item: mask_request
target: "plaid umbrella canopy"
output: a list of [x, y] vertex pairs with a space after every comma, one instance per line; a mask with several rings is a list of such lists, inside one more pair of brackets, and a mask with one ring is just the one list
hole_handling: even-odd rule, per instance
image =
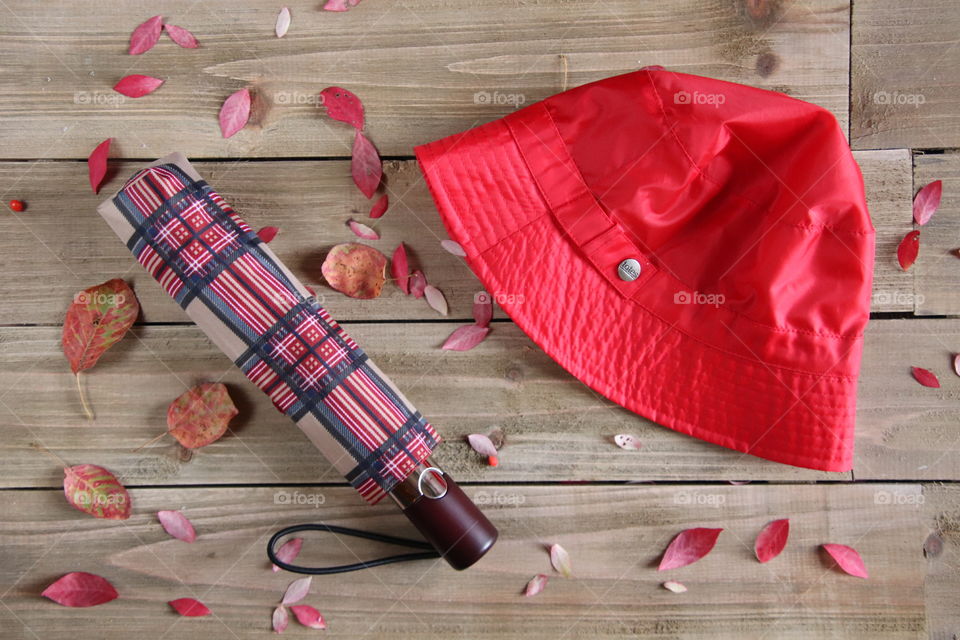
[[[441, 440], [437, 432], [229, 205], [199, 175], [182, 154], [174, 153], [135, 173], [115, 195], [98, 206], [98, 211], [137, 259], [206, 334], [285, 415], [289, 416], [370, 505], [391, 494], [419, 529], [456, 568], [464, 568], [484, 554], [496, 540], [496, 530], [449, 477], [426, 460]], [[423, 490], [424, 480], [435, 487], [428, 493]]]

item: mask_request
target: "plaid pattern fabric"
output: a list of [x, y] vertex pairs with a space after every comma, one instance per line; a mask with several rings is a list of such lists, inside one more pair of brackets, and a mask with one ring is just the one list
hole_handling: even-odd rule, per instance
[[231, 345], [235, 364], [280, 410], [308, 431], [308, 425], [322, 424], [327, 433], [312, 438], [368, 502], [376, 503], [433, 451], [440, 439], [432, 426], [420, 415], [330, 315], [306, 291], [232, 208], [184, 161], [153, 165], [136, 173], [112, 199], [112, 206], [100, 211], [123, 238], [137, 260], [219, 345]]

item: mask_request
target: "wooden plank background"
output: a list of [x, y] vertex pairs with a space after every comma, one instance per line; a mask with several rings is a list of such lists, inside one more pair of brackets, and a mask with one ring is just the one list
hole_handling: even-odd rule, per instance
[[[952, 371], [952, 355], [960, 350], [960, 302], [954, 278], [960, 241], [960, 115], [960, 14], [951, 0], [924, 0], [908, 5], [886, 0], [716, 0], [492, 1], [480, 7], [461, 0], [367, 0], [346, 14], [323, 13], [317, 0], [290, 2], [294, 23], [284, 40], [272, 36], [278, 5], [264, 0], [106, 3], [3, 1], [0, 11], [0, 194], [28, 201], [28, 212], [0, 214], [0, 526], [0, 635], [4, 638], [253, 637], [268, 634], [270, 610], [291, 576], [268, 571], [262, 548], [269, 533], [286, 524], [321, 520], [414, 537], [413, 528], [388, 504], [366, 507], [288, 421], [231, 366], [138, 265], [96, 214], [83, 160], [100, 140], [115, 137], [106, 194], [143, 162], [180, 149], [253, 226], [280, 226], [273, 248], [445, 436], [436, 458], [474, 496], [502, 532], [494, 551], [464, 574], [432, 561], [315, 580], [310, 602], [326, 614], [333, 637], [901, 638], [953, 639], [960, 631], [960, 432], [960, 379]], [[445, 233], [411, 154], [413, 146], [499, 117], [556, 91], [651, 64], [772, 89], [825, 106], [850, 131], [877, 233], [874, 297], [860, 384], [855, 467], [845, 475], [814, 472], [752, 458], [672, 432], [609, 403], [554, 364], [499, 309], [489, 339], [468, 354], [440, 351], [445, 336], [468, 319], [479, 283], [462, 260], [439, 248]], [[375, 224], [383, 239], [370, 243], [388, 253], [403, 240], [413, 260], [447, 295], [452, 313], [447, 319], [389, 285], [377, 301], [350, 300], [323, 285], [318, 266], [330, 245], [355, 239], [343, 223], [370, 209], [349, 178], [350, 128], [323, 117], [315, 95], [332, 84], [350, 87], [366, 102], [369, 134], [383, 153], [390, 212]], [[86, 422], [59, 344], [63, 312], [76, 291], [115, 276], [131, 281], [144, 308], [137, 327], [81, 379], [98, 417]], [[167, 439], [133, 451], [164, 431], [167, 403], [196, 381], [223, 380], [241, 411], [226, 437], [191, 453]], [[36, 448], [45, 447], [69, 462], [105, 464], [132, 488], [135, 516], [124, 523], [95, 521], [64, 504], [59, 466]], [[663, 591], [654, 565], [671, 535], [691, 525], [726, 528], [712, 556], [670, 575], [691, 587], [685, 595]], [[95, 609], [65, 609], [37, 596], [48, 583], [70, 569], [101, 573], [118, 585], [122, 599]], [[943, 178], [944, 206], [922, 231], [921, 257], [909, 273], [896, 265], [895, 246], [912, 227], [911, 202], [916, 187]], [[136, 59], [124, 54], [131, 29], [156, 13], [195, 32], [203, 47], [189, 52], [168, 41]], [[221, 139], [215, 115], [227, 94], [247, 85], [256, 95], [253, 121], [233, 139]], [[765, 566], [752, 559], [751, 542], [763, 523], [790, 516], [792, 540], [784, 556]], [[551, 573], [543, 544], [562, 543], [573, 556], [575, 580], [553, 575], [545, 593], [525, 600], [521, 588], [537, 572]], [[838, 573], [815, 547], [824, 542], [852, 543], [865, 557], [872, 577], [864, 581]], [[325, 564], [387, 550], [340, 537], [335, 544], [308, 544], [305, 560]], [[201, 533], [194, 546], [168, 539], [152, 515], [161, 508], [183, 508]], [[496, 426], [508, 434], [497, 469], [489, 468], [462, 438]], [[109, 88], [130, 72], [162, 76], [164, 87], [141, 100], [123, 99]], [[207, 619], [177, 619], [164, 602], [199, 594], [217, 615]], [[921, 388], [910, 377], [911, 365], [935, 370], [943, 387]], [[296, 492], [324, 498], [319, 508], [278, 503], [276, 496]], [[642, 451], [620, 451], [609, 438], [626, 431], [640, 437]], [[923, 96], [923, 104], [884, 103], [882, 93]]]

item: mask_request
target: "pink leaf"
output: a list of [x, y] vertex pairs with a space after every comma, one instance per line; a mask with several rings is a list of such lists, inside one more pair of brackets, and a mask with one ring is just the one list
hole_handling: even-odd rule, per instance
[[552, 544], [549, 550], [550, 554], [551, 564], [556, 571], [566, 578], [572, 577], [572, 570], [568, 552], [560, 544]]
[[138, 98], [151, 93], [163, 84], [164, 81], [158, 78], [144, 75], [135, 74], [126, 76], [117, 82], [114, 86], [114, 90], [128, 97], [134, 98]]
[[277, 38], [282, 38], [288, 31], [291, 21], [291, 14], [288, 7], [283, 7], [278, 14], [276, 24], [275, 31]]
[[415, 270], [410, 277], [410, 292], [415, 298], [419, 298], [423, 297], [427, 282], [425, 276], [420, 270]]
[[381, 238], [375, 230], [368, 226], [352, 219], [350, 219], [347, 224], [353, 233], [362, 239], [375, 240]]
[[391, 275], [395, 280], [400, 289], [406, 294], [410, 294], [410, 282], [408, 260], [405, 247], [402, 241], [394, 252], [391, 262]]
[[482, 291], [475, 294], [473, 308], [473, 315], [476, 325], [482, 327], [487, 327], [492, 319], [492, 300], [490, 295], [486, 291]]
[[525, 590], [524, 595], [528, 597], [536, 595], [542, 592], [547, 584], [548, 578], [545, 574], [536, 574], [528, 583]]
[[179, 511], [162, 510], [157, 512], [157, 516], [161, 524], [166, 532], [173, 537], [186, 542], [191, 543], [196, 540], [196, 534], [192, 523]]
[[497, 456], [498, 452], [492, 441], [488, 436], [481, 434], [469, 434], [467, 437], [468, 442], [473, 450], [482, 455], [487, 456]]
[[918, 257], [920, 232], [916, 229], [906, 234], [898, 246], [897, 251], [897, 256], [900, 267], [905, 271], [909, 269], [914, 263]]
[[446, 350], [463, 351], [468, 351], [484, 340], [490, 331], [490, 327], [482, 327], [474, 324], [462, 326], [456, 329], [446, 340], [442, 345], [442, 349]]
[[675, 581], [666, 581], [661, 585], [666, 589], [674, 593], [683, 593], [688, 591], [687, 587], [682, 583]]
[[294, 614], [299, 623], [310, 628], [323, 630], [327, 628], [323, 617], [319, 611], [313, 607], [308, 605], [294, 605], [289, 608]]
[[224, 102], [219, 113], [219, 122], [223, 138], [228, 138], [234, 135], [245, 126], [249, 118], [251, 105], [251, 98], [249, 90], [245, 88], [230, 95]]
[[312, 580], [312, 576], [307, 577], [295, 580], [289, 584], [284, 594], [282, 601], [283, 605], [293, 604], [303, 599], [309, 592]]
[[91, 153], [88, 158], [88, 166], [89, 180], [94, 193], [98, 193], [101, 184], [105, 176], [107, 168], [107, 160], [112, 138], [108, 138], [99, 144]]
[[323, 9], [327, 11], [335, 11], [340, 12], [347, 11], [351, 8], [359, 4], [360, 0], [328, 0], [324, 6]]
[[158, 15], [151, 18], [139, 25], [131, 34], [128, 52], [131, 55], [139, 55], [149, 50], [156, 44], [159, 39], [163, 24], [162, 17]]
[[382, 178], [382, 166], [380, 157], [376, 148], [358, 129], [355, 135], [352, 151], [351, 166], [351, 172], [355, 183], [361, 191], [367, 198], [371, 198], [377, 190]]
[[442, 291], [432, 285], [427, 284], [423, 291], [429, 306], [445, 317], [448, 315], [448, 305]]
[[638, 438], [631, 434], [617, 434], [613, 438], [616, 445], [623, 449], [632, 450], [638, 450], [642, 448], [642, 445]]
[[274, 610], [272, 617], [272, 622], [273, 630], [277, 633], [282, 633], [287, 628], [289, 620], [288, 614], [286, 609], [282, 604]]
[[660, 571], [678, 568], [689, 565], [704, 557], [711, 551], [723, 529], [699, 528], [691, 528], [680, 532], [672, 541], [667, 548], [658, 569]]
[[275, 226], [268, 226], [262, 228], [257, 232], [257, 236], [265, 243], [271, 242], [276, 236], [279, 230], [279, 228]]
[[960, 376], [960, 354], [956, 354], [954, 355], [953, 364], [954, 370], [957, 375]]
[[940, 384], [936, 375], [929, 370], [917, 367], [912, 367], [911, 369], [914, 378], [922, 385], [926, 387], [936, 388], [940, 388]]
[[97, 575], [84, 572], [71, 572], [63, 576], [46, 588], [41, 595], [67, 607], [87, 607], [94, 606], [108, 602], [117, 598], [118, 594], [115, 588], [105, 579]]
[[869, 574], [861, 557], [857, 551], [851, 547], [841, 544], [827, 543], [822, 545], [823, 547], [837, 563], [842, 570], [850, 575], [866, 579]]
[[[302, 548], [303, 542], [303, 538], [292, 538], [286, 542], [277, 550], [275, 554], [278, 560], [288, 564], [292, 562], [299, 554]], [[281, 568], [276, 565], [272, 565], [273, 572], [278, 572]]]
[[328, 116], [336, 120], [350, 124], [358, 130], [363, 129], [365, 122], [364, 110], [361, 100], [353, 93], [340, 87], [332, 86], [320, 91], [321, 103], [326, 107]]
[[913, 216], [916, 223], [921, 226], [927, 223], [938, 209], [940, 205], [942, 196], [942, 180], [936, 180], [926, 185], [920, 189], [915, 197], [913, 204]]
[[457, 243], [449, 239], [441, 240], [441, 246], [448, 252], [456, 256], [463, 257], [467, 256], [462, 247]]
[[783, 550], [787, 542], [789, 531], [789, 519], [780, 519], [771, 522], [764, 527], [758, 535], [755, 542], [755, 554], [760, 563], [766, 563], [778, 556]]
[[191, 598], [180, 598], [168, 602], [168, 604], [182, 616], [187, 617], [200, 617], [209, 615], [212, 613], [208, 607], [198, 600]]
[[370, 210], [369, 217], [375, 219], [382, 217], [389, 205], [388, 194], [383, 194], [375, 203]]
[[164, 28], [172, 40], [181, 47], [192, 49], [199, 47], [199, 43], [193, 34], [187, 29], [174, 25], [168, 24], [164, 24]]

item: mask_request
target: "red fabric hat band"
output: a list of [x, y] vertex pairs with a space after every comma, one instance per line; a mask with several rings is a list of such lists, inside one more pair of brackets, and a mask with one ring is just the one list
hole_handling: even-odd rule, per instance
[[[833, 116], [819, 108], [778, 94], [684, 74], [639, 71], [573, 89], [469, 131], [415, 148], [416, 155], [450, 236], [465, 248], [468, 264], [515, 322], [559, 364], [604, 396], [665, 426], [727, 447], [780, 462], [830, 471], [847, 471], [852, 465], [856, 388], [864, 328], [868, 319], [873, 259], [873, 229], [866, 211], [859, 171]], [[713, 102], [691, 98], [707, 94]]]

